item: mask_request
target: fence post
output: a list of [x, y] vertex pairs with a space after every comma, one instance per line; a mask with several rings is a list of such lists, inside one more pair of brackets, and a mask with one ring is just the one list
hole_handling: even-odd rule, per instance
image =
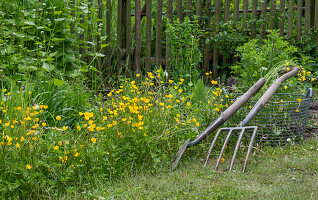
[[177, 6], [176, 4], [177, 8], [177, 19], [178, 17], [181, 23], [182, 20], [182, 0], [177, 0]]
[[[210, 48], [210, 44], [206, 44], [204, 40], [204, 44], [203, 61], [203, 67], [204, 65], [203, 70], [205, 72], [209, 72], [209, 58]], [[211, 1], [207, 1], [206, 4], [206, 14], [207, 18], [206, 27], [205, 25], [206, 30], [208, 29], [211, 23]], [[209, 37], [208, 35], [207, 37]]]
[[140, 0], [135, 0], [135, 41], [136, 45], [135, 54], [135, 72], [136, 74], [140, 74], [140, 70], [141, 60], [140, 56], [141, 52], [141, 41], [140, 37], [141, 21], [141, 9]]
[[[213, 77], [216, 78], [218, 74], [217, 68], [218, 64], [218, 51], [217, 44], [214, 44], [213, 49], [213, 67], [212, 71], [213, 73]], [[217, 28], [216, 32], [217, 34], [219, 30], [220, 16], [220, 2], [221, 4], [220, 0], [215, 0], [215, 18], [216, 30]]]
[[302, 19], [302, 8], [303, 0], [298, 0], [297, 3], [297, 14], [296, 29], [296, 39], [299, 40], [301, 39], [301, 35]]
[[149, 72], [151, 71], [151, 46], [152, 24], [152, 0], [146, 0], [146, 56], [145, 61], [146, 67], [146, 71]]
[[162, 44], [161, 46], [162, 34], [162, 0], [157, 0], [157, 5], [156, 28], [156, 65], [158, 68], [161, 64], [161, 52]]
[[294, 24], [293, 21], [293, 11], [294, 13], [293, 5], [293, 1], [291, 0], [289, 0], [288, 5], [288, 30], [287, 35], [290, 39], [292, 37], [292, 33], [293, 25]]
[[258, 0], [253, 0], [252, 9], [252, 21], [253, 19], [252, 24], [252, 36], [251, 34], [252, 39], [255, 39], [256, 38], [257, 30], [256, 24], [257, 10]]
[[[167, 33], [166, 35], [166, 59], [165, 57], [166, 61], [166, 72], [167, 70], [169, 77], [167, 78], [170, 78], [171, 68], [171, 45], [168, 38], [169, 37]], [[167, 17], [170, 22], [171, 24], [172, 22], [172, 16], [173, 4], [173, 0], [167, 0]]]
[[311, 18], [310, 20], [311, 16], [311, 0], [305, 0], [305, 31], [307, 34], [310, 28]]
[[239, 20], [239, 0], [235, 0], [234, 5], [234, 18], [236, 23], [238, 24]]
[[273, 0], [271, 2], [271, 8], [270, 13], [271, 15], [270, 28], [272, 30], [276, 29], [276, 2], [277, 1]]
[[279, 22], [280, 36], [284, 36], [284, 29], [285, 15], [284, 17], [285, 9], [285, 0], [281, 0], [280, 3], [280, 17]]
[[131, 0], [126, 0], [126, 17], [125, 15], [126, 21], [126, 26], [125, 30], [126, 36], [126, 61], [125, 66], [126, 76], [128, 77], [132, 75], [130, 73], [132, 68], [131, 65]]
[[[314, 27], [317, 31], [318, 27], [318, 0], [316, 0], [315, 3], [315, 14]], [[316, 34], [316, 49], [318, 52], [318, 31]]]
[[243, 21], [242, 26], [243, 30], [247, 28], [247, 19], [248, 5], [248, 0], [243, 0]]
[[262, 41], [265, 38], [266, 34], [266, 8], [267, 4], [266, 1], [264, 1], [261, 6], [262, 23], [261, 26], [261, 35], [260, 37]]

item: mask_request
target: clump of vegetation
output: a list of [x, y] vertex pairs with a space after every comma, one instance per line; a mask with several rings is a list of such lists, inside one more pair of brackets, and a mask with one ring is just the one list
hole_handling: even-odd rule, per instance
[[187, 17], [181, 23], [178, 18], [175, 21], [167, 23], [167, 28], [166, 32], [167, 36], [167, 40], [171, 45], [171, 77], [174, 79], [179, 79], [183, 77], [185, 80], [185, 82], [191, 86], [196, 82], [200, 73], [199, 72], [198, 66], [201, 61], [202, 55], [199, 46], [199, 41], [202, 34], [202, 30], [200, 30], [198, 22], [196, 18], [192, 21]]
[[[2, 100], [1, 107], [1, 123], [2, 135], [0, 141], [0, 151], [3, 161], [0, 165], [1, 180], [8, 180], [2, 183], [2, 193], [6, 196], [10, 196], [14, 193], [19, 196], [53, 190], [57, 187], [61, 192], [68, 184], [75, 185], [89, 182], [93, 174], [103, 175], [106, 179], [119, 176], [136, 168], [141, 168], [153, 170], [160, 168], [170, 162], [180, 143], [187, 139], [196, 137], [205, 126], [225, 108], [226, 97], [222, 97], [222, 91], [216, 84], [209, 92], [209, 97], [204, 101], [194, 99], [191, 91], [184, 84], [185, 80], [181, 78], [177, 81], [169, 80], [164, 82], [161, 75], [162, 71], [148, 72], [147, 76], [136, 81], [127, 79], [118, 88], [111, 91], [106, 95], [107, 101], [102, 101], [102, 95], [96, 103], [92, 104], [75, 114], [76, 119], [71, 124], [69, 118], [57, 112], [47, 112], [51, 109], [47, 104], [39, 105], [32, 97], [32, 92], [22, 88], [18, 91], [3, 89], [1, 93]], [[204, 90], [204, 85], [198, 83], [196, 95]]]

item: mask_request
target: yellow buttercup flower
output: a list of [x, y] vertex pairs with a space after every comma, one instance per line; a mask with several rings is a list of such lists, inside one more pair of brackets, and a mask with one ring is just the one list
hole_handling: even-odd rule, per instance
[[26, 169], [28, 169], [28, 170], [32, 168], [32, 166], [28, 164], [26, 165]]
[[58, 150], [59, 148], [59, 146], [57, 146], [53, 147], [54, 150]]
[[57, 116], [56, 119], [56, 120], [60, 121], [61, 120], [61, 116]]
[[210, 82], [214, 85], [218, 84], [216, 83], [218, 82], [213, 80]]
[[96, 143], [96, 138], [92, 137], [91, 140], [93, 143]]
[[65, 131], [69, 128], [65, 126], [64, 126], [61, 128]]

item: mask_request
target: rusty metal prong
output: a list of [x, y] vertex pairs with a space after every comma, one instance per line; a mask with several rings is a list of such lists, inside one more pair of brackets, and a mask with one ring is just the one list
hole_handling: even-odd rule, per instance
[[232, 158], [229, 170], [229, 172], [232, 170], [233, 166], [236, 156], [237, 152], [239, 148], [239, 146], [241, 142], [242, 137], [245, 131], [245, 129], [248, 127], [242, 127], [242, 129], [239, 135], [239, 137], [237, 141], [237, 142]]
[[214, 138], [212, 142], [207, 155], [206, 160], [204, 164], [204, 166], [205, 168], [207, 164], [212, 150], [220, 133], [223, 129], [221, 129], [223, 128], [219, 129]]
[[[230, 130], [226, 138], [220, 154], [217, 161], [215, 168], [216, 171], [218, 167], [223, 154], [227, 145], [232, 132], [234, 129], [230, 128], [230, 129], [226, 129], [228, 130]], [[225, 130], [227, 130], [225, 129], [223, 129]]]
[[257, 131], [258, 127], [256, 126], [252, 126], [250, 127], [254, 129], [250, 142], [247, 153], [244, 164], [243, 169], [242, 171], [245, 172], [247, 164], [248, 159], [251, 152], [255, 136], [256, 136]]

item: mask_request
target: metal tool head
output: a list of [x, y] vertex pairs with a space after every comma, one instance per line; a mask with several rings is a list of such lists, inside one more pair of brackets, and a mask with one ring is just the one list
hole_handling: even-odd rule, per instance
[[190, 139], [188, 139], [180, 148], [175, 157], [172, 163], [171, 170], [174, 170], [177, 166], [179, 162], [179, 161], [181, 158], [184, 152], [188, 146], [188, 145], [190, 141]]
[[222, 147], [222, 149], [219, 155], [215, 168], [215, 170], [217, 170], [224, 152], [227, 145], [229, 141], [231, 135], [234, 131], [239, 132], [239, 136], [236, 145], [236, 147], [233, 154], [230, 167], [229, 170], [230, 172], [233, 168], [233, 165], [243, 136], [246, 131], [246, 130], [250, 130], [253, 132], [250, 141], [248, 149], [246, 156], [244, 165], [243, 170], [243, 172], [245, 172], [247, 164], [248, 159], [251, 151], [255, 136], [257, 132], [258, 127], [256, 126], [247, 126], [245, 127], [228, 127], [219, 129], [219, 130], [215, 136], [215, 137], [209, 149], [208, 153], [204, 166], [206, 166], [210, 156], [212, 150], [215, 144], [217, 139], [221, 132], [228, 132], [227, 136]]

